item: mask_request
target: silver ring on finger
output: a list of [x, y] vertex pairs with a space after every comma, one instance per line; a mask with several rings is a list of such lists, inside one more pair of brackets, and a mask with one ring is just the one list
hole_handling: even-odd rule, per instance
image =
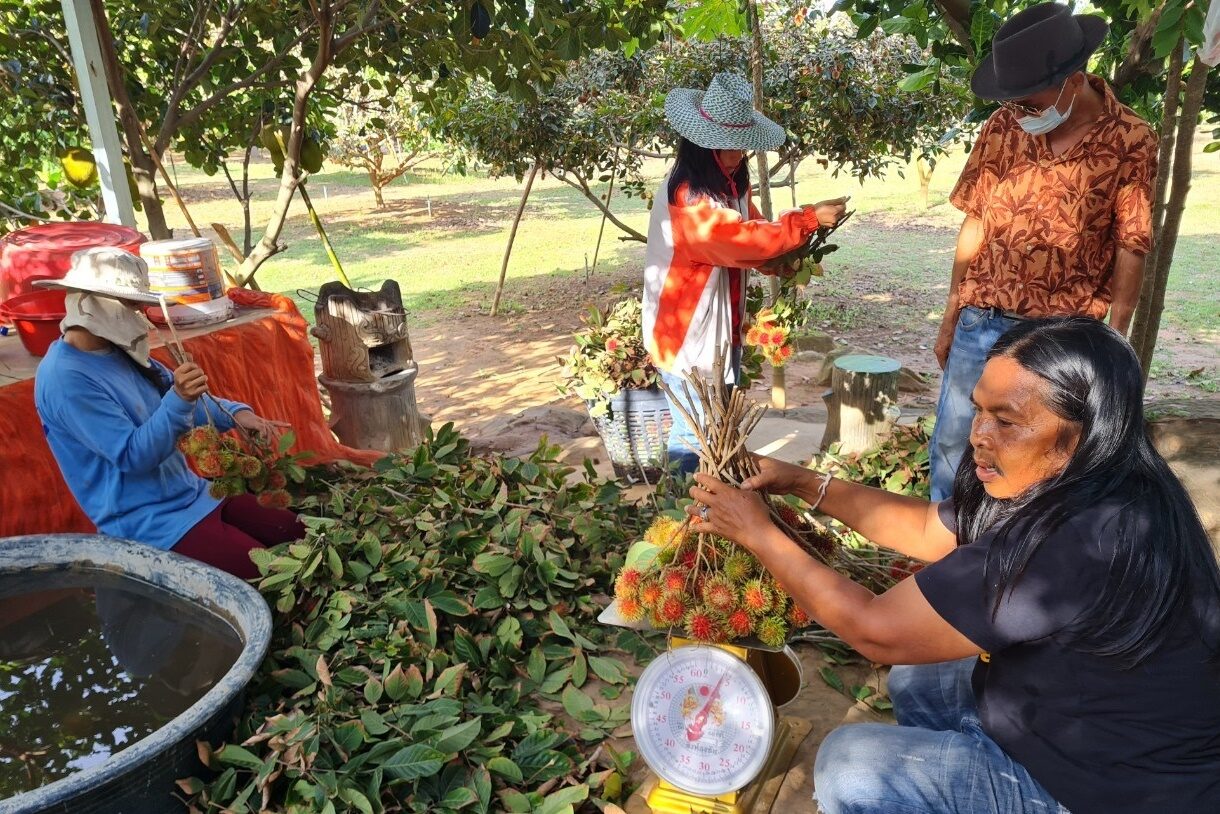
[[702, 505], [699, 510], [699, 516], [702, 522], [709, 522], [710, 507], [706, 505]]

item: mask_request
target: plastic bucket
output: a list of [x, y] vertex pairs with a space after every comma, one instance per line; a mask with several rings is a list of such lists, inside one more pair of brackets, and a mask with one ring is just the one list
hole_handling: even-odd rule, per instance
[[66, 315], [65, 299], [67, 292], [63, 290], [40, 290], [12, 297], [0, 305], [0, 315], [14, 325], [25, 348], [32, 356], [44, 356], [52, 343], [60, 337], [60, 323]]
[[210, 302], [223, 296], [223, 286], [217, 249], [209, 238], [190, 238], [178, 240], [153, 241], [141, 245], [141, 254], [148, 264], [150, 289], [154, 294], [165, 295], [167, 303], [183, 305], [192, 305]]
[[32, 282], [42, 279], [60, 279], [66, 274], [70, 266], [71, 257], [75, 252], [93, 247], [112, 246], [138, 254], [144, 236], [133, 228], [114, 224], [86, 221], [43, 223], [14, 231], [0, 238], [0, 302], [34, 290]]

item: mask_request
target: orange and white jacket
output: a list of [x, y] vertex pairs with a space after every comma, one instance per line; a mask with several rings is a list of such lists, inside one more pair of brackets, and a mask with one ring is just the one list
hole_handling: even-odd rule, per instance
[[[668, 203], [668, 178], [664, 179], [654, 199], [646, 248], [642, 330], [646, 346], [659, 370], [680, 374], [695, 368], [710, 375], [718, 349], [739, 344], [732, 335], [734, 321], [729, 269], [752, 269], [797, 247], [819, 226], [813, 208], [784, 211], [775, 222], [765, 220], [749, 198], [748, 190], [733, 208], [702, 195], [689, 197], [686, 184], [678, 188], [674, 205]], [[737, 301], [744, 310], [746, 274], [740, 274]], [[732, 375], [726, 363], [726, 381]]]

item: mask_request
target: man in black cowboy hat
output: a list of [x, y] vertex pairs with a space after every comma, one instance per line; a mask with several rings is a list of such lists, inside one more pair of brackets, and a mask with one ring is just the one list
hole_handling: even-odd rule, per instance
[[1156, 167], [1157, 140], [1150, 126], [1117, 100], [1103, 78], [1086, 73], [1087, 61], [1105, 37], [1109, 26], [1100, 17], [1072, 14], [1069, 6], [1045, 2], [1014, 15], [996, 33], [992, 49], [971, 78], [976, 95], [1001, 103], [980, 133], [950, 200], [967, 215], [958, 237], [949, 295], [934, 353], [944, 372], [931, 451], [932, 498], [940, 501], [951, 494], [955, 474], [968, 448], [973, 411], [970, 397], [992, 344], [1019, 319], [1034, 317], [1080, 315], [1103, 319], [1108, 312], [1111, 325], [1125, 334], [1137, 299], [1151, 236], [1151, 189]]

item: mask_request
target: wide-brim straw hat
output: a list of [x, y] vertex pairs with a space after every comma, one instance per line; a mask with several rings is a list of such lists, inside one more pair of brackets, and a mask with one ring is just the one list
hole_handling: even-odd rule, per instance
[[96, 247], [75, 252], [71, 258], [69, 271], [62, 279], [33, 281], [34, 286], [95, 294], [132, 302], [155, 304], [160, 300], [150, 291], [148, 266], [144, 259], [132, 253], [116, 247]]
[[776, 150], [786, 140], [786, 134], [783, 128], [754, 109], [752, 85], [740, 75], [730, 73], [717, 73], [706, 91], [684, 88], [673, 88], [665, 99], [665, 112], [668, 120], [678, 133], [690, 141], [707, 149], [758, 151]]
[[971, 79], [971, 89], [980, 98], [998, 101], [1018, 99], [1061, 84], [1066, 77], [1086, 67], [1090, 57], [1106, 37], [1109, 27], [1105, 20], [1095, 15], [1073, 15], [1070, 7], [1057, 3], [1043, 3], [1020, 12], [1004, 23], [993, 38], [992, 50], [980, 64]]

